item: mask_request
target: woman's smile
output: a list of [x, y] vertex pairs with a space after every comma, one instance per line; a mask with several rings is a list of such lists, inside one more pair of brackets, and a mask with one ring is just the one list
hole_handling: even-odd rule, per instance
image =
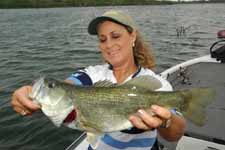
[[112, 50], [108, 50], [107, 53], [110, 57], [112, 57], [116, 56], [120, 54], [120, 50], [118, 49], [113, 50], [115, 49], [110, 49]]

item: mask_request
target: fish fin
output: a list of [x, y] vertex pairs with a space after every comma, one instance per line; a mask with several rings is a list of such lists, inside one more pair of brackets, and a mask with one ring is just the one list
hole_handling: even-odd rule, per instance
[[103, 81], [99, 81], [93, 84], [95, 85], [92, 86], [97, 87], [114, 87], [115, 85], [115, 84], [108, 80], [101, 80]]
[[157, 89], [162, 87], [162, 85], [160, 81], [156, 78], [152, 76], [147, 75], [143, 75], [143, 76], [136, 77], [123, 84], [123, 86], [130, 86], [134, 87], [134, 86], [138, 88], [143, 88], [148, 90], [153, 91]]
[[184, 108], [183, 106], [184, 112], [182, 112], [184, 116], [195, 124], [201, 126], [203, 126], [206, 120], [205, 110], [208, 105], [212, 103], [215, 99], [215, 90], [214, 90], [210, 88], [192, 88], [194, 89], [186, 90], [181, 93], [184, 99]]
[[99, 140], [102, 135], [103, 134], [97, 133], [87, 132], [87, 141], [88, 141], [92, 148], [92, 149], [96, 150], [99, 144], [100, 140]]

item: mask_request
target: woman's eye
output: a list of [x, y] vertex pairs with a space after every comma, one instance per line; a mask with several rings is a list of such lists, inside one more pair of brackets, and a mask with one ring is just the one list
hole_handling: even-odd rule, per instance
[[105, 39], [100, 39], [98, 40], [102, 43], [106, 41]]
[[113, 35], [112, 38], [116, 39], [121, 37], [119, 36], [121, 35], [115, 34], [117, 35]]

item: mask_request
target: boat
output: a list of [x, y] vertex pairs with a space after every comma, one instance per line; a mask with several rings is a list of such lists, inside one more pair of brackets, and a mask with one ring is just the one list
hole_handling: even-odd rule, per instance
[[[208, 106], [206, 110], [207, 120], [206, 124], [202, 127], [196, 126], [194, 124], [187, 120], [187, 126], [185, 134], [178, 143], [174, 144], [169, 144], [165, 140], [159, 139], [160, 146], [159, 147], [160, 150], [221, 150], [225, 150], [225, 118], [224, 120], [225, 112], [225, 44], [217, 46], [222, 43], [225, 42], [225, 40], [221, 40], [214, 43], [210, 48], [210, 54], [200, 57], [189, 60], [182, 63], [174, 66], [164, 71], [159, 75], [168, 80], [172, 85], [175, 90], [186, 89], [196, 87], [208, 87], [212, 88], [216, 90], [216, 100], [212, 104]], [[84, 132], [80, 137], [69, 146], [66, 150], [83, 150], [87, 149], [88, 143]]]
[[225, 112], [225, 44], [219, 45], [225, 42], [225, 40], [221, 40], [214, 43], [210, 48], [210, 54], [201, 57], [195, 58], [174, 66], [164, 71], [160, 74], [163, 78], [167, 79], [172, 85], [174, 90], [187, 89], [195, 87], [209, 87], [215, 89], [216, 93], [216, 100], [212, 104], [208, 106], [206, 112], [207, 120], [206, 124], [202, 127], [195, 126], [194, 124], [187, 120], [187, 126], [185, 134], [178, 143], [176, 149], [179, 150], [225, 150], [225, 118], [224, 120]]

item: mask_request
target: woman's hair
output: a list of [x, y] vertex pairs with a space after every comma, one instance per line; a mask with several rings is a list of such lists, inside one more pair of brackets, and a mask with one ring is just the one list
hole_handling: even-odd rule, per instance
[[[133, 48], [134, 59], [136, 63], [140, 65], [145, 68], [153, 69], [155, 66], [155, 61], [154, 56], [152, 52], [152, 50], [149, 44], [145, 42], [141, 35], [139, 31], [137, 29], [136, 31], [136, 39], [135, 44]], [[128, 32], [131, 33], [134, 31], [132, 28], [128, 27], [126, 27]]]

